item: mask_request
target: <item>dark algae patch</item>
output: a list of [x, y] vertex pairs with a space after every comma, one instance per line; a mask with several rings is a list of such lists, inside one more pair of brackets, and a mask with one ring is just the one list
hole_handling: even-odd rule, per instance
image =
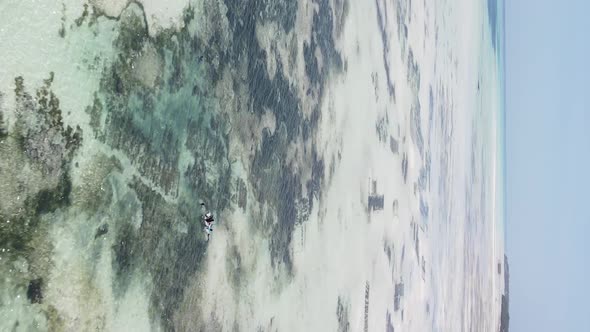
[[[310, 117], [304, 117], [302, 110], [302, 102], [297, 95], [296, 88], [285, 76], [281, 61], [277, 61], [276, 72], [272, 78], [268, 76], [267, 59], [268, 55], [256, 40], [256, 22], [264, 23], [275, 19], [287, 33], [291, 31], [296, 13], [296, 3], [288, 1], [268, 6], [265, 1], [257, 1], [249, 3], [228, 0], [224, 2], [228, 9], [227, 16], [232, 36], [232, 46], [227, 52], [227, 58], [231, 67], [240, 68], [243, 61], [247, 69], [247, 84], [249, 93], [248, 110], [261, 116], [267, 111], [272, 112], [276, 120], [276, 131], [263, 130], [262, 141], [253, 158], [250, 177], [254, 190], [255, 200], [261, 204], [270, 204], [277, 218], [276, 223], [266, 217], [258, 218], [257, 222], [264, 229], [270, 229], [270, 248], [273, 265], [277, 266], [282, 265], [291, 273], [292, 265], [289, 249], [295, 224], [303, 220], [296, 217], [307, 214], [297, 210], [299, 205], [311, 210], [314, 199], [318, 198], [324, 175], [324, 162], [318, 155], [314, 147], [309, 151], [305, 151], [312, 173], [311, 179], [301, 188], [301, 176], [287, 160], [288, 147], [301, 138], [306, 140], [316, 133], [320, 110], [314, 109]], [[312, 90], [308, 91], [307, 96], [321, 101], [324, 91], [324, 85], [331, 73], [340, 71], [343, 67], [342, 57], [336, 50], [333, 36], [335, 27], [333, 11], [328, 1], [318, 1], [319, 9], [314, 14], [312, 24], [312, 35], [310, 43], [304, 45], [305, 71], [312, 84]], [[319, 65], [316, 56], [317, 52], [322, 55], [323, 65]], [[237, 76], [235, 82], [241, 82]]]
[[350, 323], [349, 318], [349, 307], [339, 295], [337, 302], [336, 312], [336, 316], [338, 321], [338, 332], [347, 332], [351, 331]]
[[27, 297], [31, 303], [41, 303], [43, 298], [42, 289], [43, 280], [44, 279], [40, 278], [39, 279], [35, 279], [30, 281], [27, 288]]
[[[29, 250], [29, 243], [41, 220], [41, 216], [69, 205], [72, 188], [70, 176], [70, 166], [72, 158], [82, 142], [82, 133], [79, 127], [75, 129], [63, 124], [59, 100], [51, 89], [54, 76], [51, 72], [49, 77], [36, 92], [34, 97], [28, 92], [22, 77], [16, 77], [15, 82], [16, 104], [16, 122], [12, 132], [5, 132], [0, 148], [0, 154], [4, 157], [0, 161], [0, 168], [3, 178], [2, 195], [10, 196], [10, 202], [0, 210], [0, 219], [11, 221], [0, 223], [0, 242], [6, 248], [16, 250], [16, 254]], [[24, 169], [30, 169], [30, 176], [41, 179], [33, 186], [27, 186], [21, 177], [16, 176]]]

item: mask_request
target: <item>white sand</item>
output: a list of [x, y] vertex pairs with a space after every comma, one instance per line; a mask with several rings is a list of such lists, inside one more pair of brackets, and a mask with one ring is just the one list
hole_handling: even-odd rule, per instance
[[182, 25], [182, 15], [183, 11], [187, 6], [187, 1], [172, 1], [150, 0], [141, 0], [145, 11], [149, 31], [152, 36], [158, 30], [156, 29], [173, 27], [180, 28]]

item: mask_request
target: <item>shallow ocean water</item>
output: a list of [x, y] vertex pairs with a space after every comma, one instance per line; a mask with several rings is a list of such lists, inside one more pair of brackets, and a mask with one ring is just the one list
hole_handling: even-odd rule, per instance
[[[506, 288], [503, 225], [503, 108], [501, 12], [494, 1], [437, 3], [335, 0], [301, 1], [140, 1], [98, 0], [86, 2], [41, 3], [34, 1], [6, 1], [0, 4], [0, 129], [0, 330], [31, 331], [190, 331], [415, 330], [422, 331], [498, 331]], [[208, 243], [202, 230], [200, 201], [216, 215], [215, 231]]]

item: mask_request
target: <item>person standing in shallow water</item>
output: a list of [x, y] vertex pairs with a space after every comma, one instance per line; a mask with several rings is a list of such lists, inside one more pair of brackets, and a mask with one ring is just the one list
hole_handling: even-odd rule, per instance
[[207, 241], [209, 240], [211, 232], [213, 231], [212, 224], [213, 226], [214, 219], [212, 213], [206, 209], [205, 204], [202, 202], [200, 202], [202, 211], [206, 211], [203, 216], [204, 230], [205, 234], [206, 232], [206, 237]]

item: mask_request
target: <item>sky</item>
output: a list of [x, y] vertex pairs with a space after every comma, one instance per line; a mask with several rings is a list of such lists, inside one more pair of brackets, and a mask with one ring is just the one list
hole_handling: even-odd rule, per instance
[[510, 266], [510, 331], [565, 331], [590, 331], [590, 194], [590, 69], [590, 1], [576, 0], [557, 1], [541, 0], [506, 0], [506, 69], [507, 237], [507, 250]]

